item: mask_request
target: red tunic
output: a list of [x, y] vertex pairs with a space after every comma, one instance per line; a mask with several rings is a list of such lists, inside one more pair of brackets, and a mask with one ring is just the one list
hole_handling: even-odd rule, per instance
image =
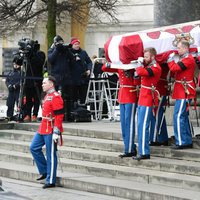
[[[176, 63], [173, 61], [169, 62], [168, 64], [170, 71], [174, 72], [175, 82], [173, 93], [172, 96], [173, 99], [184, 99], [189, 98], [187, 99], [192, 99], [196, 97], [196, 93], [194, 79], [195, 65], [195, 61], [192, 55], [188, 55], [184, 57], [177, 63]], [[181, 61], [184, 65], [185, 66], [180, 67], [180, 63]], [[184, 89], [184, 85], [185, 83], [185, 87]], [[186, 93], [187, 91], [187, 95]]]
[[156, 88], [159, 92], [160, 96], [167, 96], [168, 94], [168, 84], [167, 77], [169, 70], [169, 68], [167, 64], [163, 64], [162, 66], [161, 64], [162, 70], [160, 80], [158, 82]]
[[56, 114], [55, 116], [55, 112], [60, 113], [56, 111], [58, 111], [63, 109], [63, 100], [59, 93], [55, 91], [52, 91], [52, 93], [47, 94], [44, 99], [42, 107], [42, 121], [39, 127], [38, 132], [38, 133], [43, 134], [52, 134], [53, 128], [53, 127], [57, 127], [60, 131], [61, 132], [63, 132], [62, 122], [63, 120], [64, 114]]
[[102, 67], [102, 71], [107, 72], [111, 72], [120, 74], [119, 75], [119, 82], [120, 86], [118, 96], [118, 102], [122, 104], [129, 103], [136, 103], [137, 101], [137, 96], [136, 83], [139, 84], [134, 78], [134, 69], [128, 70], [126, 71], [121, 69], [107, 68], [104, 64]]
[[[139, 97], [138, 105], [143, 106], [153, 106], [153, 104], [158, 102], [158, 95], [157, 91], [153, 92], [152, 92], [151, 88], [156, 86], [160, 78], [161, 74], [161, 68], [159, 64], [157, 62], [156, 64], [143, 67], [142, 66], [137, 68], [136, 70], [139, 77], [140, 75], [141, 79], [141, 87]], [[151, 73], [149, 72], [150, 71], [151, 71]], [[148, 70], [149, 69], [149, 71]]]

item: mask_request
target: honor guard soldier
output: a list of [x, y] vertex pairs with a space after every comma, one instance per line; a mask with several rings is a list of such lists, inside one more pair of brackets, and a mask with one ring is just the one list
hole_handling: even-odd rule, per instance
[[[158, 103], [158, 97], [159, 95], [157, 89], [156, 91], [156, 86], [160, 78], [161, 74], [161, 68], [158, 63], [155, 62], [156, 50], [153, 48], [146, 48], [144, 51], [144, 58], [139, 56], [138, 61], [139, 65], [136, 69], [136, 73], [141, 77], [141, 87], [139, 95], [138, 108], [138, 151], [139, 155], [137, 157], [133, 157], [133, 159], [139, 160], [144, 159], [150, 159], [150, 155], [149, 138], [150, 137], [149, 128], [152, 115], [152, 112], [155, 112], [154, 108]], [[143, 64], [144, 61], [144, 66]]]
[[162, 146], [160, 145], [168, 146], [168, 134], [166, 122], [165, 113], [169, 95], [168, 82], [167, 78], [169, 73], [169, 68], [167, 63], [164, 63], [160, 65], [162, 69], [161, 76], [159, 81], [157, 84], [156, 88], [159, 93], [160, 97], [160, 99], [157, 109], [156, 107], [156, 111], [155, 116], [153, 112], [152, 114], [152, 117], [150, 129], [150, 146]]
[[172, 146], [173, 149], [179, 149], [192, 148], [192, 140], [191, 125], [189, 119], [189, 110], [188, 110], [191, 100], [195, 98], [196, 96], [195, 84], [194, 80], [195, 64], [195, 60], [192, 55], [189, 54], [189, 46], [190, 46], [189, 42], [185, 40], [182, 40], [178, 42], [177, 47], [178, 53], [180, 57], [180, 60], [176, 63], [174, 60], [174, 53], [170, 54], [168, 60], [168, 65], [171, 72], [174, 73], [175, 77], [175, 82], [174, 89], [172, 94], [172, 98], [176, 100], [174, 108], [174, 117], [173, 115], [174, 124], [175, 146]]
[[119, 157], [123, 158], [124, 157], [131, 157], [137, 155], [136, 146], [134, 142], [135, 136], [135, 116], [137, 104], [137, 88], [135, 84], [134, 75], [134, 69], [128, 70], [117, 69], [111, 68], [109, 63], [103, 65], [102, 70], [108, 72], [118, 73], [119, 77], [119, 82], [120, 84], [118, 96], [118, 100], [120, 107], [120, 119], [121, 125], [122, 137], [124, 144], [124, 153], [119, 155]]
[[[42, 109], [42, 121], [40, 125], [38, 130], [35, 135], [30, 146], [30, 150], [37, 166], [38, 170], [41, 175], [37, 180], [41, 180], [46, 178], [46, 182], [43, 188], [55, 187], [56, 180], [57, 164], [57, 145], [59, 138], [62, 146], [62, 139], [61, 134], [63, 131], [62, 123], [64, 115], [63, 100], [59, 93], [55, 91], [55, 87], [54, 86], [55, 82], [55, 78], [51, 76], [47, 77], [49, 78], [44, 78], [42, 86], [45, 93], [46, 91], [46, 95], [44, 98]], [[46, 149], [46, 160], [41, 148], [45, 145]]]

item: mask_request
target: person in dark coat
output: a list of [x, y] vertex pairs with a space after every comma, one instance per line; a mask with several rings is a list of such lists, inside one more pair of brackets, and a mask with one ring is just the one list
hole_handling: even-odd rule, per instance
[[72, 68], [72, 78], [73, 96], [73, 101], [75, 102], [80, 101], [81, 104], [84, 104], [85, 102], [88, 86], [90, 75], [92, 67], [92, 62], [86, 51], [80, 48], [80, 41], [76, 38], [72, 38], [71, 41], [72, 48], [71, 51], [74, 57], [74, 60], [75, 62]]
[[30, 53], [31, 53], [27, 58], [28, 62], [27, 63], [26, 75], [27, 79], [25, 81], [24, 94], [26, 98], [26, 102], [24, 106], [24, 122], [30, 122], [28, 121], [36, 122], [38, 114], [41, 101], [42, 84], [43, 72], [43, 68], [45, 61], [45, 54], [44, 52], [39, 50], [40, 46], [37, 42], [38, 41], [32, 41], [33, 43], [32, 49]]
[[6, 85], [8, 89], [8, 96], [6, 104], [8, 108], [7, 111], [7, 115], [8, 121], [16, 120], [14, 116], [13, 117], [14, 112], [14, 108], [15, 104], [18, 106], [19, 99], [20, 87], [21, 72], [21, 68], [23, 61], [23, 60], [21, 57], [17, 56], [15, 56], [13, 60], [13, 70], [9, 72], [9, 73], [6, 79]]
[[52, 45], [48, 51], [48, 61], [50, 65], [50, 69], [49, 74], [55, 77], [56, 81], [56, 83], [55, 87], [57, 91], [61, 90], [62, 97], [64, 101], [65, 109], [65, 115], [64, 120], [67, 121], [71, 121], [71, 108], [73, 107], [72, 92], [73, 92], [72, 87], [72, 79], [71, 70], [73, 63], [74, 59], [72, 54], [68, 45], [64, 45], [64, 41], [62, 37], [58, 35], [54, 37], [54, 41]]

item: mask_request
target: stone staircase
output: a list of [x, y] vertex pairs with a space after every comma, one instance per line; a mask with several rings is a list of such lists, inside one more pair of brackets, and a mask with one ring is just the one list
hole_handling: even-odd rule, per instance
[[[123, 151], [123, 145], [119, 132], [106, 132], [97, 126], [96, 130], [72, 128], [65, 126], [63, 138], [64, 140], [64, 146], [59, 148], [58, 154], [59, 158], [57, 184], [60, 186], [72, 189], [85, 191], [114, 196], [121, 198], [137, 200], [190, 200], [196, 200], [200, 199], [200, 141], [194, 138], [194, 149], [182, 150], [172, 150], [168, 147], [151, 147], [151, 153], [152, 157], [150, 160], [136, 161], [131, 158], [119, 159], [118, 154]], [[30, 142], [39, 124], [4, 124], [0, 123], [0, 176], [27, 181], [35, 182], [38, 175], [37, 170], [29, 150]]]

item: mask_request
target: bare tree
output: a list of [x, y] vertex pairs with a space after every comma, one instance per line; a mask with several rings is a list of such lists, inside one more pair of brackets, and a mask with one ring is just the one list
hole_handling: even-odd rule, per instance
[[61, 1], [55, 0], [0, 0], [0, 35], [8, 34], [10, 32], [21, 29], [25, 28], [25, 27], [33, 25], [35, 21], [39, 18], [46, 19], [47, 17], [47, 31], [48, 41], [50, 42], [56, 33], [56, 23], [62, 23], [62, 18], [71, 18], [71, 17], [75, 18], [78, 22], [82, 23], [86, 23], [85, 17], [88, 17], [88, 19], [95, 19], [95, 23], [101, 23], [101, 18], [99, 17], [102, 13], [110, 20], [108, 21], [117, 22], [116, 13], [116, 6], [119, 0], [65, 0]]

